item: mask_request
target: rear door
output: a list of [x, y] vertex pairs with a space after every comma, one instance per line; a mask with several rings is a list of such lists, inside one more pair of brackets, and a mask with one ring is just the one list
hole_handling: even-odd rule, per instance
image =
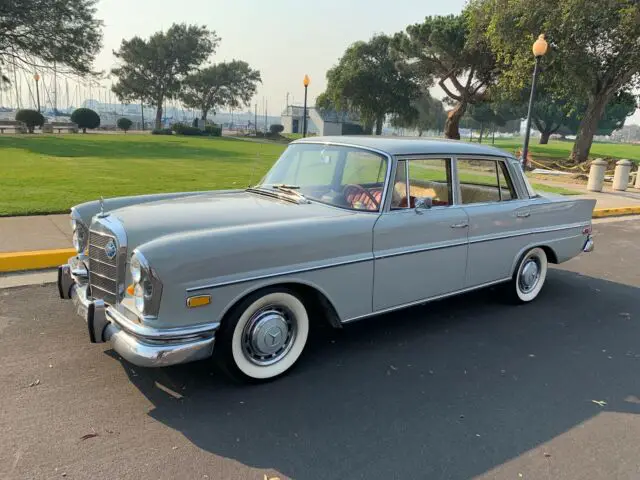
[[[412, 303], [456, 291], [464, 287], [467, 256], [467, 237], [468, 217], [463, 208], [454, 204], [452, 158], [425, 158], [398, 159], [393, 185], [390, 208], [380, 216], [374, 228], [374, 253], [375, 261], [373, 310], [378, 311]], [[418, 210], [414, 208], [416, 199], [430, 197], [433, 203], [433, 208]]]

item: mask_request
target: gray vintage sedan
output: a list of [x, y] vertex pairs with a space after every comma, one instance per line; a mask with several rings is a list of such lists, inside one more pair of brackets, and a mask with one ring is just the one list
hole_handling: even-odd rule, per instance
[[504, 297], [522, 303], [533, 301], [543, 288], [549, 263], [556, 264], [593, 249], [591, 219], [595, 201], [539, 194], [532, 188], [516, 158], [495, 148], [454, 141], [372, 137], [313, 137], [292, 142], [260, 182], [248, 189], [132, 196], [83, 203], [70, 209], [77, 255], [59, 268], [58, 288], [61, 298], [74, 300], [78, 313], [86, 320], [90, 342], [108, 342], [119, 355], [136, 366], [157, 367], [211, 358], [233, 378], [251, 381], [271, 380], [288, 371], [302, 355], [313, 322], [325, 322], [337, 328], [356, 320], [501, 283]]

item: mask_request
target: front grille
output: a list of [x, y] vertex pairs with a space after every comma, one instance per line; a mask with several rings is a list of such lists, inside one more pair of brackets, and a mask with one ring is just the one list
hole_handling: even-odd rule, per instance
[[89, 260], [89, 282], [91, 290], [91, 294], [94, 299], [102, 299], [106, 303], [113, 305], [117, 302], [118, 276], [118, 267], [117, 263], [118, 255], [111, 259], [108, 258], [104, 248], [111, 239], [117, 244], [115, 237], [97, 232], [90, 231], [89, 236], [89, 246], [88, 250]]

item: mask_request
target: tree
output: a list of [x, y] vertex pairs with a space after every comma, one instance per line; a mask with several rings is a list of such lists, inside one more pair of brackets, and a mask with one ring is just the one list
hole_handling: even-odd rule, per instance
[[23, 110], [18, 110], [15, 116], [16, 121], [24, 122], [27, 128], [29, 133], [34, 133], [34, 128], [43, 126], [45, 121], [44, 116], [39, 112], [35, 110], [29, 109], [21, 109]]
[[543, 60], [544, 71], [542, 75], [547, 78], [555, 95], [564, 98], [578, 98], [586, 101], [571, 156], [574, 163], [587, 161], [595, 132], [607, 105], [619, 92], [637, 86], [640, 80], [640, 4], [635, 0], [542, 0], [536, 2], [534, 9], [528, 0], [474, 0], [470, 7], [473, 31], [488, 42], [499, 61], [499, 66], [503, 73], [500, 80], [503, 87], [519, 90], [528, 87], [533, 63], [531, 46], [537, 35], [544, 32], [550, 44], [550, 52]]
[[56, 63], [57, 67], [66, 67], [71, 71], [80, 74], [89, 74], [95, 55], [101, 50], [102, 34], [101, 29], [103, 22], [95, 18], [97, 0], [7, 0], [0, 2], [0, 76], [4, 77], [3, 81], [10, 82], [2, 72], [2, 66], [9, 64], [32, 72], [35, 68], [43, 68], [43, 63]]
[[282, 133], [284, 130], [284, 126], [280, 124], [271, 124], [269, 128], [270, 132], [272, 135], [276, 135]]
[[205, 27], [181, 24], [173, 24], [166, 32], [162, 31], [154, 34], [146, 40], [136, 36], [129, 40], [123, 40], [119, 50], [113, 52], [116, 58], [120, 61], [120, 65], [110, 71], [119, 79], [112, 89], [120, 101], [140, 101], [156, 107], [155, 129], [161, 128], [164, 100], [175, 98], [180, 91], [183, 80], [208, 58], [214, 52], [220, 39]]
[[469, 105], [483, 101], [488, 88], [493, 82], [496, 74], [494, 57], [483, 40], [470, 36], [467, 15], [464, 11], [462, 15], [428, 16], [423, 23], [407, 26], [406, 31], [394, 35], [394, 47], [402, 58], [402, 69], [414, 72], [424, 86], [431, 86], [436, 83], [443, 89], [454, 105], [448, 113], [445, 129], [445, 138], [460, 139], [459, 123]]
[[73, 111], [70, 118], [72, 122], [77, 124], [79, 128], [83, 129], [83, 133], [86, 133], [86, 129], [94, 129], [100, 127], [100, 118], [98, 114], [93, 110], [88, 108], [79, 108]]
[[380, 135], [385, 117], [389, 114], [401, 115], [406, 118], [417, 114], [410, 102], [420, 94], [418, 86], [410, 74], [401, 72], [396, 68], [395, 59], [390, 48], [391, 38], [385, 35], [376, 35], [367, 42], [361, 41], [352, 44], [345, 52], [337, 64], [327, 72], [327, 90], [319, 99], [323, 107], [332, 106], [337, 110], [344, 110], [358, 113], [366, 126], [375, 125], [376, 135]]
[[186, 107], [200, 109], [202, 121], [206, 121], [207, 115], [210, 111], [215, 115], [217, 108], [228, 107], [236, 108], [248, 106], [257, 89], [257, 84], [261, 82], [260, 72], [249, 67], [247, 62], [234, 60], [230, 62], [225, 62], [210, 66], [187, 76], [183, 83], [183, 87], [180, 97]]
[[420, 137], [425, 131], [430, 130], [442, 131], [445, 125], [447, 116], [443, 104], [440, 100], [433, 98], [427, 90], [418, 98], [412, 101], [413, 108], [417, 111], [417, 115], [411, 115], [407, 118], [402, 116], [397, 115], [392, 118], [391, 123], [394, 127], [409, 128], [417, 130]]
[[133, 123], [129, 118], [123, 117], [117, 120], [117, 127], [125, 132], [125, 135], [127, 132], [131, 127]]

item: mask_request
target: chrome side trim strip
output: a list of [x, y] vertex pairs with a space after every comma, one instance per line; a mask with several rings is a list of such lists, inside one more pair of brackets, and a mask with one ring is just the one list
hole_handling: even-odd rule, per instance
[[231, 285], [272, 278], [282, 276], [320, 270], [335, 267], [374, 261], [373, 254], [370, 257], [333, 263], [317, 266], [302, 268], [269, 274], [259, 275], [236, 280], [231, 280], [195, 287], [191, 287], [186, 289], [187, 292], [193, 292], [221, 287]]
[[506, 239], [511, 238], [535, 234], [561, 231], [588, 226], [588, 223], [582, 223], [568, 224], [555, 227], [543, 227], [522, 231], [518, 231], [505, 234], [493, 235], [487, 235], [479, 237], [471, 237], [468, 244], [481, 243], [489, 241]]
[[391, 258], [404, 255], [420, 253], [428, 251], [444, 249], [449, 248], [466, 245], [468, 240], [464, 240], [451, 242], [447, 243], [433, 244], [429, 246], [423, 247], [413, 248], [408, 250], [404, 250], [400, 252], [386, 253], [374, 256], [375, 260], [382, 259]]
[[475, 286], [462, 289], [444, 294], [439, 295], [400, 305], [380, 310], [367, 314], [355, 317], [340, 322], [344, 324], [395, 311], [430, 302], [464, 293], [502, 283], [511, 280], [511, 277], [507, 277], [496, 281], [489, 282]]

